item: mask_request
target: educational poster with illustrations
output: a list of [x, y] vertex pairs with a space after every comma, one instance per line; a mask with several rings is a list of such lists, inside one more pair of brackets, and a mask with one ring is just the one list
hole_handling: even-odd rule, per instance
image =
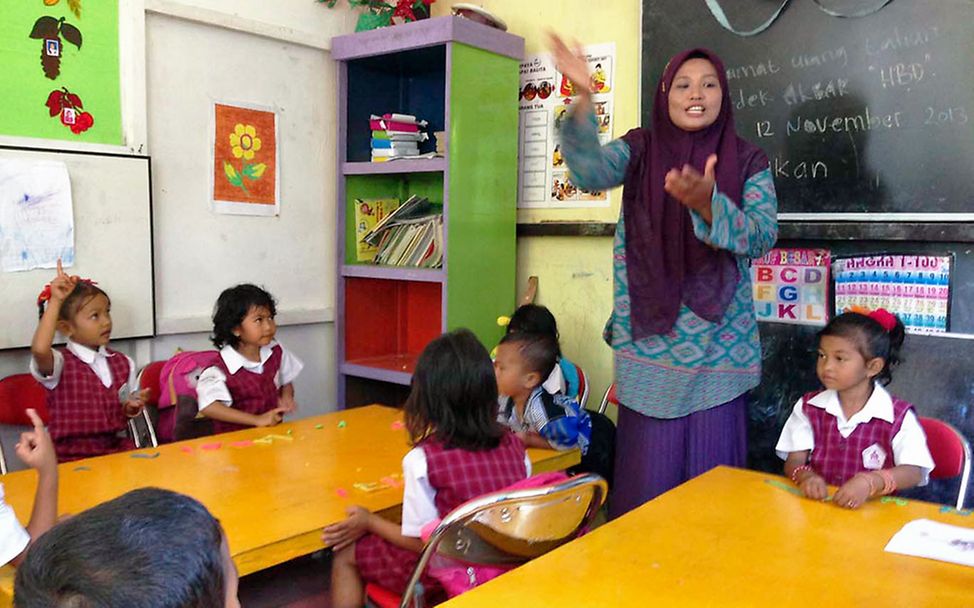
[[759, 321], [805, 325], [824, 326], [828, 319], [830, 251], [822, 249], [773, 249], [762, 258], [752, 261], [751, 274], [756, 316]]
[[274, 111], [219, 103], [214, 103], [214, 133], [212, 162], [213, 210], [218, 213], [243, 215], [276, 216], [280, 211], [277, 132], [277, 116]]
[[838, 314], [855, 306], [870, 309], [884, 308], [897, 315], [904, 324], [907, 330], [915, 333], [946, 332], [949, 328], [949, 305], [951, 288], [952, 256], [896, 255], [876, 255], [838, 259], [834, 261], [833, 272], [835, 287], [835, 309]]
[[55, 268], [58, 260], [62, 260], [65, 267], [73, 266], [75, 255], [73, 209], [71, 186], [67, 167], [64, 162], [0, 159], [0, 270], [7, 272], [25, 271], [42, 268]]
[[0, 117], [0, 135], [119, 145], [124, 144], [122, 129], [119, 48], [119, 0], [3, 0], [0, 4], [0, 62], [3, 74], [0, 78], [0, 99], [4, 105]]
[[[608, 207], [607, 192], [583, 190], [571, 182], [561, 149], [560, 129], [576, 96], [571, 82], [556, 70], [551, 54], [545, 53], [529, 57], [520, 65], [519, 176], [518, 206], [524, 208], [553, 208]], [[594, 92], [592, 96], [599, 129], [599, 139], [604, 144], [611, 140], [613, 115], [615, 43], [604, 43], [582, 47], [588, 59]]]

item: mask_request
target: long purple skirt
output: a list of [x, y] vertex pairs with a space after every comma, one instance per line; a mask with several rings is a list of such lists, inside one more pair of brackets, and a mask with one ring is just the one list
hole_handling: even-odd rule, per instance
[[624, 514], [661, 494], [718, 465], [745, 466], [747, 450], [747, 398], [744, 394], [724, 404], [680, 418], [672, 419], [652, 418], [620, 405], [616, 438], [616, 453], [614, 483], [609, 503], [609, 517], [614, 518]]

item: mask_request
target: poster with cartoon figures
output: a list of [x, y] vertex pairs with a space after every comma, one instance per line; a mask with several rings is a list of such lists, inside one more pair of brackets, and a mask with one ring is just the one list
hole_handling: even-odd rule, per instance
[[823, 249], [773, 249], [763, 257], [752, 262], [751, 273], [756, 317], [760, 321], [794, 324], [824, 326], [828, 319], [828, 304], [830, 253]]
[[838, 313], [857, 307], [871, 309], [884, 308], [897, 315], [911, 333], [946, 332], [949, 328], [949, 308], [952, 265], [952, 256], [896, 255], [874, 255], [837, 259], [834, 263], [833, 271], [835, 286], [835, 309]]
[[[590, 191], [579, 188], [571, 181], [561, 148], [560, 131], [571, 105], [578, 96], [569, 80], [558, 72], [549, 53], [529, 57], [520, 65], [519, 180], [518, 207], [526, 208], [607, 207], [609, 202], [605, 191]], [[599, 140], [604, 144], [611, 139], [612, 129], [615, 47], [614, 42], [584, 46], [592, 79], [592, 98], [599, 130]]]

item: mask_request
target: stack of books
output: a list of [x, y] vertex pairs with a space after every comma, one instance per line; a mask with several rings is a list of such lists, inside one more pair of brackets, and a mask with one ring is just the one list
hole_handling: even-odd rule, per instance
[[422, 158], [428, 156], [419, 154], [419, 143], [428, 140], [428, 134], [420, 130], [428, 125], [425, 120], [419, 120], [414, 116], [405, 114], [387, 113], [382, 116], [370, 115], [370, 126], [372, 130], [371, 149], [371, 158], [373, 162], [382, 162], [402, 158]]
[[443, 214], [436, 211], [428, 199], [414, 195], [372, 228], [362, 239], [364, 243], [376, 247], [377, 252], [373, 260], [375, 264], [429, 268], [442, 268], [443, 252]]

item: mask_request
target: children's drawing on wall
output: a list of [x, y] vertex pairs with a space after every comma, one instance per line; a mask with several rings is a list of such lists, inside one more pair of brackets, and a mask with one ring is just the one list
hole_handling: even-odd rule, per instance
[[949, 330], [949, 309], [952, 266], [952, 256], [900, 255], [878, 255], [843, 258], [835, 261], [833, 270], [835, 286], [835, 309], [837, 313], [852, 309], [861, 308], [872, 310], [883, 308], [897, 315], [903, 322], [907, 330], [913, 333], [944, 332]]
[[214, 103], [214, 132], [212, 165], [213, 195], [213, 210], [219, 213], [270, 216], [279, 214], [278, 148], [277, 143], [277, 114], [269, 110]]
[[[560, 141], [560, 129], [577, 94], [570, 81], [556, 70], [549, 53], [529, 57], [521, 64], [519, 154], [519, 207], [552, 208], [583, 207], [608, 207], [607, 192], [581, 190], [572, 184], [566, 171]], [[592, 98], [598, 123], [600, 141], [605, 144], [611, 139], [612, 125], [613, 72], [615, 49], [614, 42], [584, 46], [592, 78]]]
[[64, 162], [0, 159], [0, 269], [5, 272], [24, 271], [41, 268], [55, 268], [59, 258], [67, 268], [72, 265], [75, 257], [73, 211], [70, 178]]

